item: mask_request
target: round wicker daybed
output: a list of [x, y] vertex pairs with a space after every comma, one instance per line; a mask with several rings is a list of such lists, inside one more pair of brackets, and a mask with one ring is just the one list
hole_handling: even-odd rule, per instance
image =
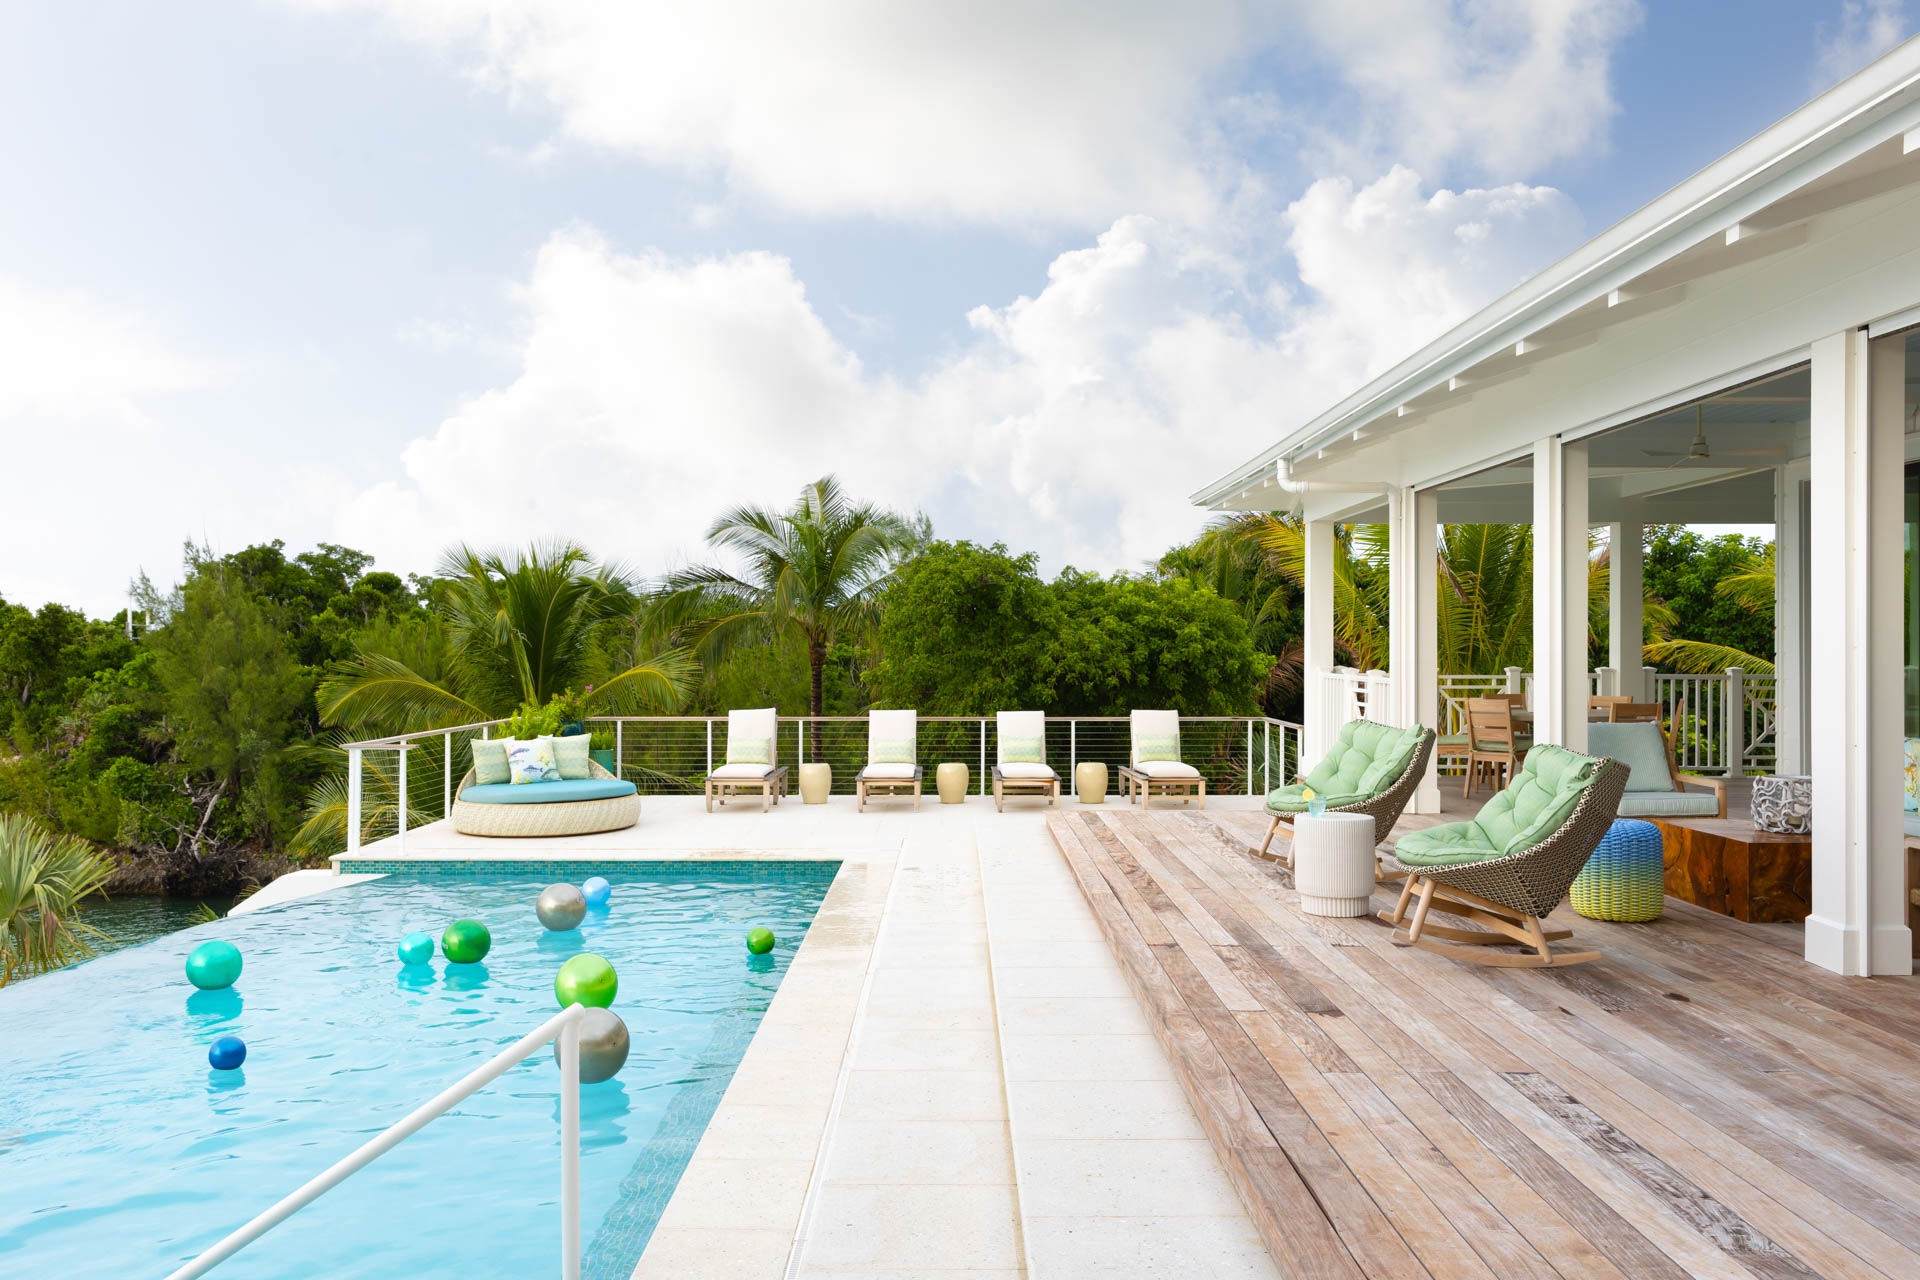
[[510, 784], [475, 785], [472, 768], [461, 779], [452, 808], [451, 823], [462, 834], [496, 837], [550, 837], [618, 830], [637, 824], [641, 802], [633, 783], [621, 781], [598, 763], [590, 764], [590, 778], [514, 786]]

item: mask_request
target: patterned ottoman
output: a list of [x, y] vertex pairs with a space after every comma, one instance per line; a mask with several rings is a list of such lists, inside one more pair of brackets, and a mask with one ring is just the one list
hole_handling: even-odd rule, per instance
[[1664, 889], [1663, 840], [1652, 822], [1630, 819], [1616, 819], [1570, 888], [1569, 897], [1574, 910], [1585, 918], [1624, 922], [1643, 922], [1657, 919], [1662, 914]]

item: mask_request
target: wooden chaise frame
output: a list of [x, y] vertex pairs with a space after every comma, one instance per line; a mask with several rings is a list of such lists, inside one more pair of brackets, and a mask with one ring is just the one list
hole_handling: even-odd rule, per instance
[[788, 766], [776, 766], [760, 777], [708, 777], [705, 784], [706, 810], [712, 813], [716, 800], [723, 808], [728, 798], [737, 794], [753, 792], [761, 796], [763, 813], [788, 795]]
[[915, 810], [919, 810], [922, 791], [923, 769], [915, 764], [911, 777], [897, 778], [869, 778], [864, 771], [856, 778], [856, 811], [863, 811], [869, 799], [877, 795], [894, 795], [911, 794]]
[[[1555, 953], [1549, 944], [1571, 937], [1571, 930], [1546, 928], [1545, 919], [1557, 907], [1613, 821], [1627, 781], [1628, 767], [1610, 759], [1602, 759], [1599, 771], [1566, 821], [1545, 839], [1517, 853], [1471, 863], [1434, 867], [1404, 866], [1406, 880], [1394, 909], [1379, 914], [1388, 924], [1405, 927], [1405, 942], [1467, 962], [1504, 967], [1561, 967], [1599, 959], [1599, 951]], [[1461, 929], [1429, 922], [1428, 914], [1437, 904], [1443, 912], [1487, 927], [1483, 930]], [[1496, 952], [1481, 948], [1516, 943], [1533, 948], [1531, 952]], [[1407, 908], [1418, 897], [1411, 920], [1407, 922]]]

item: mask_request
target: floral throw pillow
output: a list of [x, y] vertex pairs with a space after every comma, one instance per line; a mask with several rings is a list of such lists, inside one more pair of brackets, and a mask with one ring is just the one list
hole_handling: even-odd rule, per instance
[[1904, 809], [1909, 812], [1920, 811], [1920, 739], [1908, 738], [1905, 742], [1905, 789]]
[[1045, 764], [1044, 740], [1041, 736], [1009, 736], [1002, 741], [1002, 762], [1010, 764]]
[[558, 781], [562, 778], [551, 739], [538, 738], [530, 740], [510, 740], [506, 745], [511, 784], [516, 785]]
[[1180, 743], [1177, 735], [1142, 735], [1135, 741], [1135, 757], [1137, 762], [1159, 761], [1176, 762], [1180, 760]]

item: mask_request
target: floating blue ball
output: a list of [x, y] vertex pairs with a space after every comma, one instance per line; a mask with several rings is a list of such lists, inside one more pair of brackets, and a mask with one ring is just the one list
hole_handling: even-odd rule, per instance
[[582, 887], [582, 892], [588, 906], [595, 907], [607, 905], [611, 894], [611, 885], [604, 877], [594, 876], [586, 880]]
[[219, 1071], [230, 1071], [239, 1068], [244, 1062], [248, 1052], [246, 1044], [238, 1037], [226, 1036], [215, 1040], [208, 1050], [208, 1060], [211, 1067]]
[[398, 944], [397, 952], [400, 962], [407, 965], [423, 965], [429, 963], [433, 957], [436, 943], [430, 934], [416, 931], [408, 934]]

